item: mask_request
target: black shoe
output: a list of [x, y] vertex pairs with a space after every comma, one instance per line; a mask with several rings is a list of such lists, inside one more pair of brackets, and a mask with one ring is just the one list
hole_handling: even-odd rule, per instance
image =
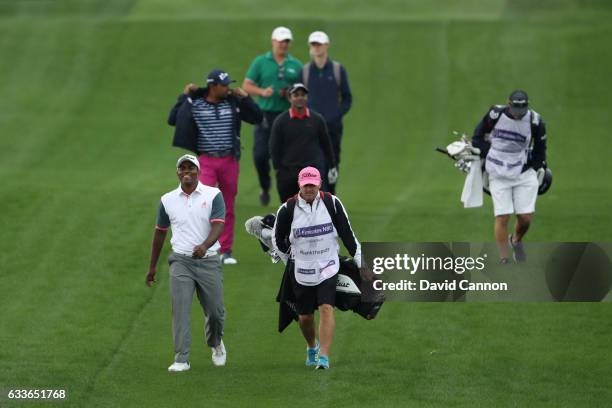
[[270, 196], [268, 191], [261, 191], [259, 196], [260, 204], [265, 207], [266, 206], [270, 203]]

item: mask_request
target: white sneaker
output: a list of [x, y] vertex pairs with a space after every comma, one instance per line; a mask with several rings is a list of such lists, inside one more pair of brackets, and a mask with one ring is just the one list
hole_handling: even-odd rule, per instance
[[223, 342], [222, 339], [220, 343], [218, 346], [211, 348], [212, 352], [212, 360], [214, 365], [217, 366], [224, 366], [226, 363], [227, 355], [225, 347]]
[[190, 365], [189, 362], [182, 363], [178, 362], [174, 362], [171, 366], [168, 367], [168, 371], [171, 372], [179, 372], [186, 371], [190, 369]]
[[221, 255], [221, 259], [223, 262], [223, 264], [229, 265], [233, 265], [238, 263], [238, 261], [234, 258], [232, 256], [231, 252], [226, 252], [228, 253], [224, 253]]

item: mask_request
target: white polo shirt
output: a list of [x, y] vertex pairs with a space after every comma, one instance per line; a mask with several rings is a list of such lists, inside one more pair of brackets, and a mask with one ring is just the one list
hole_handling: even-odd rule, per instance
[[[211, 228], [211, 222], [225, 222], [225, 204], [221, 193], [219, 189], [198, 183], [196, 189], [189, 195], [184, 192], [180, 186], [176, 189], [162, 196], [158, 213], [156, 228], [160, 230], [172, 229], [171, 247], [174, 252], [188, 256], [192, 255], [194, 247], [203, 243], [209, 235]], [[220, 245], [218, 241], [207, 250], [207, 255], [211, 255], [219, 251]]]

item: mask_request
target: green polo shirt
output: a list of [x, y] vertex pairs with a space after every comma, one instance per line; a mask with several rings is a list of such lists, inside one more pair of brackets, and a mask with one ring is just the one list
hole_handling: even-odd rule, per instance
[[298, 81], [298, 75], [302, 67], [302, 63], [291, 55], [287, 55], [282, 65], [277, 64], [270, 50], [268, 52], [255, 58], [248, 70], [246, 74], [246, 78], [252, 81], [260, 88], [265, 88], [272, 86], [274, 90], [273, 96], [266, 98], [258, 97], [258, 104], [263, 111], [271, 111], [280, 112], [289, 109], [289, 103], [287, 99], [280, 96], [280, 89], [287, 88]]

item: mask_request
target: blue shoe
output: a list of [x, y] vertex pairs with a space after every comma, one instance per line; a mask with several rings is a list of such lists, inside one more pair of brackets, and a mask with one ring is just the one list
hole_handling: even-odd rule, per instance
[[316, 366], [318, 362], [319, 353], [320, 347], [319, 342], [317, 342], [315, 348], [313, 348], [307, 347], [307, 356], [305, 364], [307, 366]]
[[330, 368], [329, 365], [329, 360], [327, 356], [319, 355], [318, 363], [317, 364], [315, 368], [315, 370], [325, 370]]

